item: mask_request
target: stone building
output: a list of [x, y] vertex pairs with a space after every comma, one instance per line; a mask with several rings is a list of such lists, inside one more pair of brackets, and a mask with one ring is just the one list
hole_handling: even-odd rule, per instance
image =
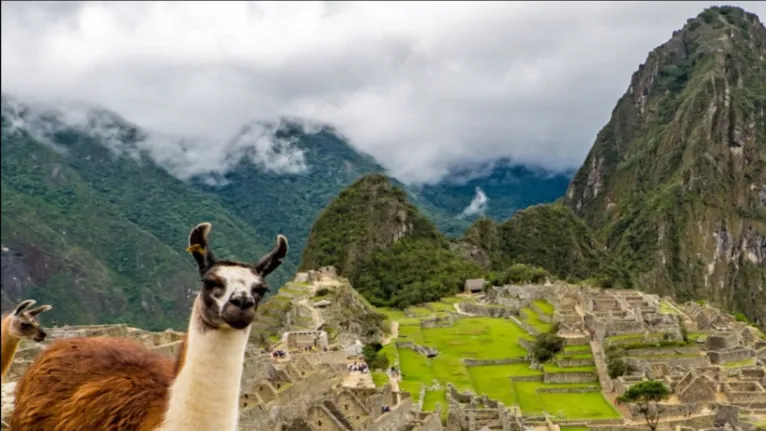
[[486, 280], [482, 279], [469, 279], [465, 281], [464, 288], [464, 293], [469, 294], [476, 294], [483, 293], [485, 288]]

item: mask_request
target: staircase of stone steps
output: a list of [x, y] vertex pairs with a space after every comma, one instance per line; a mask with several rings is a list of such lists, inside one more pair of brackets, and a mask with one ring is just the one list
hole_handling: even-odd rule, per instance
[[597, 340], [591, 340], [590, 345], [597, 371], [599, 380], [603, 390], [609, 392], [613, 392], [613, 383], [608, 373], [604, 351], [601, 343]]

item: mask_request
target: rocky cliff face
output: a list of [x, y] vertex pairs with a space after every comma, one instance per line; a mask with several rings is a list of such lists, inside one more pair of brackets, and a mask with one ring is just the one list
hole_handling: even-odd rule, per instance
[[607, 125], [599, 133], [586, 161], [571, 183], [563, 202], [589, 223], [614, 258], [614, 263], [628, 272], [619, 282], [627, 286], [674, 294], [680, 299], [710, 298], [762, 324], [766, 323], [766, 29], [756, 16], [734, 7], [713, 7], [690, 21], [667, 42], [655, 49], [633, 75], [628, 90], [618, 102]]

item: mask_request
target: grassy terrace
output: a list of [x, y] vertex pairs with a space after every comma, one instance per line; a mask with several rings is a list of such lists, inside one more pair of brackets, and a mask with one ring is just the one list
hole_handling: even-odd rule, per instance
[[540, 319], [539, 315], [531, 308], [526, 307], [521, 310], [521, 316], [523, 321], [542, 333], [547, 332], [551, 329], [552, 325]]
[[730, 368], [747, 367], [756, 365], [756, 358], [752, 358], [741, 361], [724, 363], [723, 366], [726, 368]]
[[376, 372], [372, 372], [372, 378], [374, 383], [376, 387], [381, 387], [383, 386], [389, 381], [387, 373], [375, 371]]
[[545, 314], [551, 316], [554, 314], [554, 308], [551, 304], [544, 300], [535, 300], [533, 302], [536, 307]]
[[544, 364], [544, 371], [548, 373], [576, 372], [581, 373], [585, 372], [589, 372], [596, 373], [596, 369], [595, 365], [591, 366], [566, 367], [559, 367], [552, 363]]
[[[382, 309], [389, 319], [399, 322], [399, 342], [408, 341], [437, 349], [438, 355], [430, 359], [407, 348], [395, 348], [393, 343], [384, 347], [382, 353], [388, 355], [392, 363], [398, 358], [402, 378], [399, 384], [400, 388], [411, 393], [417, 401], [422, 387], [430, 388], [436, 381], [442, 386], [442, 390], [426, 390], [423, 402], [424, 410], [433, 410], [438, 402], [446, 415], [446, 397], [444, 386], [449, 382], [459, 390], [485, 394], [508, 405], [519, 405], [525, 415], [537, 415], [544, 411], [570, 419], [613, 418], [620, 415], [600, 392], [576, 393], [553, 393], [539, 392], [540, 389], [551, 388], [599, 387], [598, 382], [578, 384], [543, 384], [541, 371], [530, 369], [528, 363], [497, 365], [465, 366], [464, 359], [493, 359], [524, 358], [528, 352], [518, 343], [521, 338], [533, 341], [533, 337], [511, 320], [483, 317], [460, 317], [452, 327], [422, 328], [420, 321], [444, 313], [454, 312], [456, 298], [409, 308], [406, 312]], [[526, 308], [521, 319], [538, 330], [546, 331], [551, 327], [531, 308]], [[562, 354], [566, 357], [579, 358], [591, 358], [590, 346], [568, 346]], [[545, 371], [562, 372], [596, 372], [593, 366], [560, 368], [553, 364], [546, 364]], [[534, 307], [546, 314], [553, 315], [553, 307], [545, 301], [538, 301]], [[513, 381], [513, 377], [538, 377], [533, 381]]]
[[680, 311], [677, 309], [672, 305], [666, 301], [662, 300], [659, 305], [659, 309], [660, 313], [664, 314], [681, 315]]
[[564, 350], [564, 354], [568, 355], [573, 354], [578, 354], [586, 352], [591, 352], [591, 349], [589, 344], [585, 344], [583, 345], [567, 345]]

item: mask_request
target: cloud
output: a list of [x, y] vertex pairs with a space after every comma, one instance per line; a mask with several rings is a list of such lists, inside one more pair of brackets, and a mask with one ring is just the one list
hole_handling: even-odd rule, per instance
[[[295, 2], [219, 2], [2, 2], [2, 90], [24, 97], [58, 98], [100, 104], [146, 128], [203, 142], [210, 161], [226, 161], [217, 156], [244, 125], [288, 115], [331, 124], [405, 181], [431, 181], [444, 175], [457, 164], [503, 158], [560, 171], [578, 167], [634, 72], [650, 50], [669, 39], [671, 34], [712, 2]], [[735, 2], [750, 11], [766, 17], [765, 2]], [[268, 164], [290, 163], [284, 152], [264, 153]], [[166, 148], [154, 151], [162, 154], [175, 152]]]
[[458, 218], [462, 218], [477, 215], [483, 215], [488, 208], [488, 204], [489, 200], [485, 193], [480, 187], [476, 187], [476, 191], [474, 197], [470, 203], [458, 216]]
[[[282, 174], [301, 174], [309, 169], [303, 150], [297, 146], [294, 139], [277, 137], [277, 132], [288, 125], [286, 119], [273, 123], [263, 123], [253, 122], [243, 125], [235, 136], [223, 141], [214, 141], [201, 136], [186, 138], [140, 128], [111, 111], [88, 104], [76, 103], [25, 102], [4, 94], [2, 98], [2, 112], [15, 130], [23, 129], [37, 139], [63, 155], [68, 149], [58, 143], [54, 135], [59, 131], [74, 129], [92, 136], [116, 154], [129, 156], [139, 161], [142, 150], [147, 153], [159, 164], [178, 177], [185, 180], [195, 176], [210, 184], [225, 184], [223, 176], [243, 159], [247, 159], [264, 171]], [[315, 134], [323, 129], [319, 126], [307, 121], [290, 120], [291, 125], [301, 128], [305, 134]]]

